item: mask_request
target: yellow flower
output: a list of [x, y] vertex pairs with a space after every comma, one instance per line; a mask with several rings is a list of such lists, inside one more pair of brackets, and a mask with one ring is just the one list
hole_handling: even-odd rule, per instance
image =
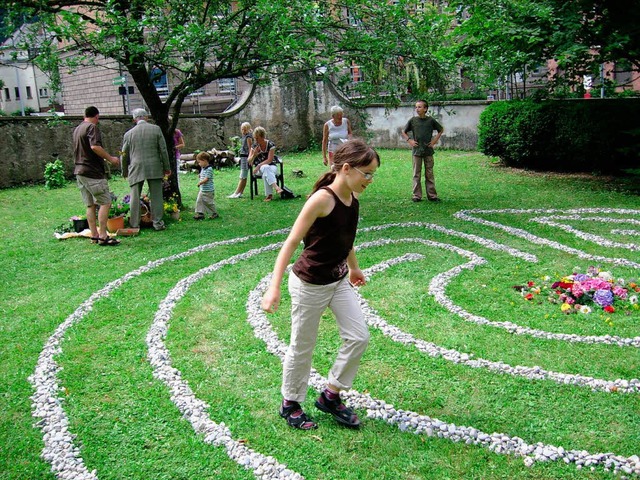
[[562, 312], [566, 312], [572, 309], [571, 305], [567, 303], [563, 303], [561, 306], [561, 310]]

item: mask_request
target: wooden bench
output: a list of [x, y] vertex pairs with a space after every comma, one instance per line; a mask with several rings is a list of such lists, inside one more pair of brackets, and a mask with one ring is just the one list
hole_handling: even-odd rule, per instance
[[[249, 166], [249, 170], [250, 178], [249, 184], [250, 190], [250, 198], [253, 199], [258, 193], [258, 180], [262, 181], [262, 176], [259, 171], [258, 174], [254, 174], [254, 167]], [[278, 166], [278, 170], [276, 174], [276, 182], [279, 187], [282, 188], [284, 187], [284, 183], [283, 162], [279, 157], [274, 157], [274, 163]]]

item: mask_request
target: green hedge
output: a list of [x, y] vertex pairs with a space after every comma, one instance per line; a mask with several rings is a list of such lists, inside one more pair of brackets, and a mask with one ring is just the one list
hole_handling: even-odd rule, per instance
[[493, 103], [481, 113], [478, 129], [479, 137], [479, 150], [486, 155], [498, 157], [507, 165], [514, 167], [556, 171], [604, 172], [611, 173], [627, 168], [640, 168], [640, 99], [615, 99], [607, 100], [591, 99], [587, 100], [511, 101]]

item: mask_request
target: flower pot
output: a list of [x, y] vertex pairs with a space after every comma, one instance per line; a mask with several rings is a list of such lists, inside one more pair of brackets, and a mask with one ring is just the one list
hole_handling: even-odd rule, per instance
[[180, 219], [180, 211], [176, 212], [171, 212], [170, 215], [172, 219], [177, 221], [178, 220]]
[[79, 233], [89, 228], [88, 221], [85, 219], [74, 219], [73, 221], [72, 219], [74, 231], [77, 233]]
[[110, 233], [114, 233], [119, 229], [123, 229], [124, 227], [124, 217], [123, 215], [115, 217], [112, 217], [107, 220], [107, 229]]

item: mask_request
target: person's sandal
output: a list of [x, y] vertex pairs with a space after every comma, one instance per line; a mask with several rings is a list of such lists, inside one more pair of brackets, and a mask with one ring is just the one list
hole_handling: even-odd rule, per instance
[[264, 202], [268, 202], [272, 201], [273, 197], [272, 195], [269, 195], [265, 197]]
[[350, 428], [359, 428], [361, 423], [359, 419], [352, 409], [343, 404], [340, 397], [334, 400], [328, 399], [323, 391], [318, 398], [315, 403], [316, 408], [326, 413], [330, 413], [338, 423]]
[[284, 404], [281, 404], [279, 413], [281, 417], [287, 421], [288, 425], [294, 428], [304, 430], [311, 430], [317, 428], [317, 424], [310, 419], [304, 412], [298, 402], [292, 402], [289, 406], [285, 407]]
[[106, 237], [108, 238], [99, 238], [98, 241], [98, 245], [103, 246], [116, 246], [120, 245], [120, 241], [110, 237]]
[[99, 242], [100, 238], [99, 236], [95, 237], [90, 237], [90, 239], [91, 243], [96, 244]]

